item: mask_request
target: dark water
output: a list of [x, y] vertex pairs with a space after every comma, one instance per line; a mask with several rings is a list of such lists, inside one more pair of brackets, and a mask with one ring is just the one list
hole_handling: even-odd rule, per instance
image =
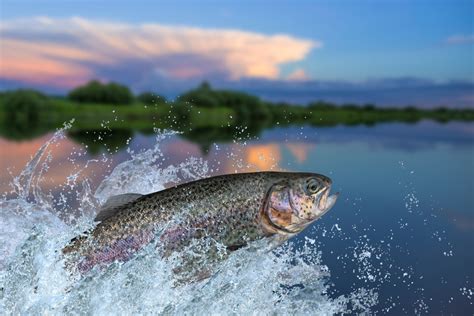
[[[203, 171], [206, 175], [261, 170], [315, 171], [329, 176], [334, 180], [333, 190], [342, 192], [333, 210], [312, 227], [297, 237], [296, 245], [306, 240], [322, 251], [322, 261], [331, 271], [330, 295], [334, 297], [352, 292], [362, 287], [373, 289], [378, 293], [378, 305], [371, 307], [371, 312], [393, 314], [470, 315], [474, 313], [473, 297], [474, 293], [474, 124], [454, 123], [441, 124], [423, 121], [415, 125], [397, 124], [383, 124], [372, 127], [363, 126], [322, 128], [304, 127], [278, 128], [266, 131], [259, 137], [251, 140], [226, 143], [216, 143], [205, 149], [177, 135], [162, 140], [160, 164], [164, 166], [169, 164], [178, 165], [193, 156], [207, 161], [208, 169]], [[82, 154], [83, 148], [78, 141], [66, 138], [51, 150], [55, 160], [41, 186], [57, 196], [56, 183], [64, 183], [77, 164], [89, 161], [91, 167], [77, 176], [88, 178], [93, 189], [117, 164], [128, 159], [130, 152], [139, 152], [156, 144], [156, 135], [132, 134], [128, 147], [112, 154], [105, 152]], [[8, 193], [11, 178], [23, 169], [24, 165], [49, 136], [45, 136], [30, 141], [16, 142], [1, 140], [1, 190]]]

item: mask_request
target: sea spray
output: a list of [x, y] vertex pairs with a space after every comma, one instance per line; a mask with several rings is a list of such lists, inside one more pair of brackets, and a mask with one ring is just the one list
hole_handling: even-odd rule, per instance
[[[200, 178], [207, 175], [207, 165], [205, 161], [191, 157], [179, 165], [163, 166], [163, 155], [159, 148], [160, 142], [171, 134], [158, 132], [156, 144], [153, 148], [136, 153], [129, 150], [130, 158], [116, 166], [94, 191], [87, 178], [70, 177], [61, 185], [62, 195], [55, 196], [42, 190], [40, 179], [48, 174], [48, 165], [54, 162], [54, 157], [48, 153], [48, 146], [59, 145], [67, 127], [56, 133], [38, 152], [17, 178], [13, 180], [14, 192], [0, 201], [0, 250], [2, 254], [0, 265], [0, 314], [204, 314], [307, 314], [330, 315], [340, 313], [367, 313], [377, 302], [377, 294], [370, 290], [362, 289], [335, 297], [330, 295], [330, 269], [321, 262], [321, 254], [311, 242], [305, 242], [303, 246], [291, 243], [272, 252], [262, 252], [243, 249], [235, 252], [217, 267], [212, 277], [199, 282], [177, 285], [173, 281], [173, 270], [176, 261], [162, 259], [157, 253], [154, 245], [150, 245], [132, 260], [124, 263], [116, 263], [104, 270], [97, 269], [84, 278], [74, 278], [65, 270], [61, 250], [72, 237], [92, 227], [95, 207], [103, 202], [108, 196], [127, 192], [148, 193], [165, 187], [167, 183], [176, 183]], [[110, 164], [106, 159], [98, 159], [93, 164]], [[69, 214], [74, 214], [74, 220], [70, 220]], [[91, 164], [87, 163], [82, 168], [88, 168]], [[76, 174], [80, 168], [70, 174]]]

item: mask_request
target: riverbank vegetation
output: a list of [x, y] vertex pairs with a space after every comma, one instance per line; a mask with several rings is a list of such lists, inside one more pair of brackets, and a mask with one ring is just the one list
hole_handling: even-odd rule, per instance
[[95, 134], [105, 126], [110, 131], [121, 131], [114, 133], [127, 140], [133, 132], [151, 133], [154, 128], [168, 128], [181, 131], [183, 136], [200, 144], [205, 151], [213, 142], [247, 138], [258, 135], [263, 129], [280, 126], [299, 125], [327, 126], [364, 124], [368, 126], [384, 122], [397, 122], [414, 123], [424, 119], [432, 120], [443, 123], [450, 121], [474, 121], [474, 109], [452, 109], [445, 107], [430, 109], [421, 109], [411, 106], [402, 108], [380, 107], [370, 104], [359, 105], [353, 104], [338, 105], [322, 101], [318, 101], [303, 105], [269, 102], [243, 92], [213, 89], [208, 83], [204, 83], [194, 89], [184, 93], [173, 101], [166, 100], [163, 96], [148, 92], [134, 96], [128, 88], [116, 83], [103, 84], [97, 81], [92, 81], [87, 84], [72, 90], [67, 97], [47, 96], [34, 90], [19, 90], [0, 93], [0, 135], [5, 138], [18, 140], [36, 137], [60, 127], [65, 121], [75, 120], [70, 133], [82, 141]]

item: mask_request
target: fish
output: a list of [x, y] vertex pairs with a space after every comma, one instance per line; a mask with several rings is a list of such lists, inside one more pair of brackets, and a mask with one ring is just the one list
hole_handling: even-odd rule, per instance
[[[332, 181], [329, 177], [315, 173], [285, 172], [254, 172], [222, 175], [202, 179], [174, 186], [164, 190], [144, 195], [132, 193], [110, 197], [95, 218], [97, 225], [89, 231], [72, 239], [61, 251], [70, 258], [68, 265], [83, 275], [96, 267], [105, 267], [114, 262], [125, 262], [131, 259], [145, 247], [153, 243], [162, 257], [166, 258], [201, 240], [212, 240], [225, 249], [227, 254], [258, 241], [273, 249], [299, 233], [330, 210], [336, 202], [338, 194], [330, 195]], [[208, 249], [204, 256], [216, 255], [216, 248], [212, 252]], [[196, 263], [189, 259], [188, 266]]]

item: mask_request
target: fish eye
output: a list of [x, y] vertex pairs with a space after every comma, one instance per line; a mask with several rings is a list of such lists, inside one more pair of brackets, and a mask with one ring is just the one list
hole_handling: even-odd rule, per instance
[[320, 190], [321, 186], [318, 180], [317, 180], [313, 178], [311, 179], [309, 179], [306, 186], [306, 189], [309, 194], [314, 194], [318, 192]]

